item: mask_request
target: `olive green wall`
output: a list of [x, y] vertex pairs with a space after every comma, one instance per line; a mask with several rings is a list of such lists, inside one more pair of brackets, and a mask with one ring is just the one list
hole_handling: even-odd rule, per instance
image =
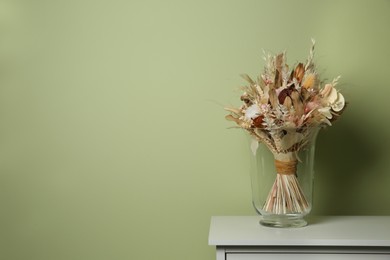
[[232, 125], [224, 120], [224, 105], [239, 105], [237, 88], [245, 82], [238, 75], [245, 72], [254, 77], [263, 69], [262, 48], [273, 53], [287, 49], [290, 64], [307, 58], [311, 36], [317, 40], [316, 60], [323, 77], [330, 80], [337, 75], [342, 75], [340, 87], [350, 104], [341, 121], [320, 133], [317, 152], [314, 214], [365, 215], [390, 215], [390, 209], [390, 84], [390, 0], [276, 1], [210, 1], [148, 0], [130, 1], [76, 0], [72, 1], [36, 0], [0, 0], [0, 259], [17, 260], [182, 259], [214, 259], [214, 248], [207, 245], [209, 222], [212, 215], [255, 215], [251, 203], [248, 147], [245, 136], [240, 130], [226, 129]]

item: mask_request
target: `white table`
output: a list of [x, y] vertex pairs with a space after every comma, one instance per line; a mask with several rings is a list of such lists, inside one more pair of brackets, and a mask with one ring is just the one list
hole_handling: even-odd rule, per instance
[[211, 219], [209, 238], [209, 245], [216, 246], [216, 260], [253, 260], [257, 259], [278, 260], [322, 260], [326, 259], [337, 260], [390, 260], [390, 216], [335, 216], [313, 217], [308, 219], [308, 226], [300, 228], [273, 228], [261, 226], [259, 222], [260, 216], [216, 216]]

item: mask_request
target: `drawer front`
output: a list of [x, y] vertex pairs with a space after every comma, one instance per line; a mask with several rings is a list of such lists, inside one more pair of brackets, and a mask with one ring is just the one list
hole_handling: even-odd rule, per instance
[[270, 253], [272, 254], [266, 253], [226, 253], [226, 260], [369, 260], [390, 260], [390, 254], [349, 254], [351, 253], [345, 254], [334, 254], [326, 253], [328, 254], [302, 253], [288, 253], [290, 254], [282, 253]]

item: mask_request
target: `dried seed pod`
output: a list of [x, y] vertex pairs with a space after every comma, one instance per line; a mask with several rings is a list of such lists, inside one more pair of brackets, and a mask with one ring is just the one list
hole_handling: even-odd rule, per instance
[[335, 112], [337, 111], [334, 111], [333, 116], [330, 120], [330, 122], [336, 121], [341, 115], [344, 111], [346, 108], [347, 104], [345, 101], [343, 108], [339, 111]]

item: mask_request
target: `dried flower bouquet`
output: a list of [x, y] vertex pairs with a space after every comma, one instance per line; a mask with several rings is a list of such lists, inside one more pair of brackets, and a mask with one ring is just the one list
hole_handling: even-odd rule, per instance
[[298, 152], [305, 148], [311, 137], [320, 127], [329, 126], [341, 115], [345, 108], [345, 100], [342, 94], [335, 89], [339, 77], [322, 87], [313, 59], [315, 43], [312, 39], [312, 46], [306, 62], [297, 64], [290, 70], [286, 62], [286, 52], [275, 55], [266, 54], [264, 58], [265, 62], [264, 72], [255, 81], [247, 75], [241, 75], [250, 84], [242, 88], [244, 92], [241, 96], [242, 106], [238, 108], [224, 108], [231, 113], [226, 116], [227, 120], [234, 121], [238, 127], [245, 129], [253, 138], [251, 148], [255, 154], [259, 143], [263, 143], [274, 155], [276, 171], [276, 179], [263, 206], [263, 210], [270, 214], [299, 214], [306, 213], [310, 207], [297, 179]]

